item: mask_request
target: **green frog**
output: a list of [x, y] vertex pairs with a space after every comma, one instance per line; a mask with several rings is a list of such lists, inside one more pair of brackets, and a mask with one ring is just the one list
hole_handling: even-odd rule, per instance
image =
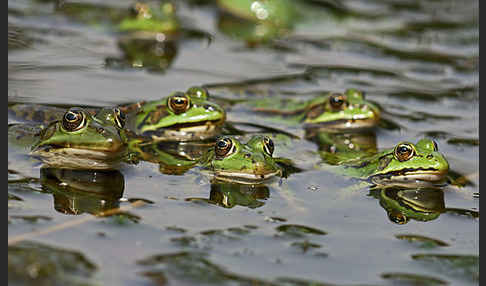
[[98, 171], [48, 168], [40, 168], [40, 180], [43, 190], [53, 194], [54, 200], [54, 207], [57, 211], [65, 214], [78, 215], [86, 212], [94, 215], [118, 207], [124, 191], [124, 177], [122, 173], [117, 170], [96, 170]]
[[146, 102], [144, 101], [119, 107], [127, 116], [127, 122], [126, 127], [135, 134], [156, 141], [187, 141], [204, 140], [219, 135], [223, 124], [226, 118], [226, 112], [217, 104], [209, 101], [207, 93], [203, 88], [197, 87], [191, 87], [185, 92], [174, 92], [169, 96], [160, 100], [150, 101]]
[[40, 158], [43, 163], [52, 167], [75, 169], [110, 169], [115, 167], [126, 155], [127, 144], [126, 137], [121, 135], [120, 128], [123, 124], [117, 125], [117, 122], [121, 122], [116, 115], [110, 116], [110, 112], [104, 109], [96, 118], [87, 111], [81, 108], [73, 107], [66, 111], [61, 119], [52, 122], [46, 127], [40, 130], [37, 141], [31, 148], [31, 155]]
[[320, 131], [327, 131], [331, 132], [338, 131], [361, 130], [375, 127], [379, 123], [380, 117], [380, 109], [374, 104], [366, 100], [364, 95], [361, 91], [354, 89], [348, 89], [343, 93], [333, 92], [324, 94], [316, 97], [308, 101], [298, 101], [289, 98], [287, 99], [276, 100], [272, 97], [268, 97], [256, 100], [251, 100], [247, 103], [257, 112], [261, 112], [272, 115], [279, 115], [283, 116], [283, 121], [294, 122], [301, 122], [305, 130]]
[[427, 185], [439, 183], [445, 181], [449, 168], [449, 164], [443, 155], [438, 151], [438, 147], [435, 141], [425, 138], [420, 140], [415, 144], [408, 142], [400, 142], [394, 148], [386, 149], [371, 155], [365, 153], [361, 156], [352, 159], [346, 158], [339, 162], [332, 168], [339, 173], [364, 180], [369, 183], [377, 185]]
[[136, 1], [131, 8], [131, 17], [126, 17], [119, 23], [118, 27], [120, 31], [140, 31], [169, 34], [177, 32], [180, 28], [180, 24], [176, 14], [176, 7], [174, 3], [170, 1]]
[[228, 136], [223, 137], [216, 141], [213, 148], [209, 149], [207, 153], [199, 161], [199, 165], [204, 173], [208, 173], [211, 178], [218, 181], [239, 183], [242, 184], [257, 184], [268, 180], [276, 176], [280, 176], [284, 175], [283, 169], [280, 163], [284, 158], [273, 158], [274, 146], [273, 141], [268, 137], [259, 135], [255, 135], [248, 140], [245, 145], [234, 137]]

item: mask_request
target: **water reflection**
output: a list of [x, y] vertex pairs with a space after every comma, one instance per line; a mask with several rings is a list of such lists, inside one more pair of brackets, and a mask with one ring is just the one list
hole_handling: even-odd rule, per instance
[[262, 206], [266, 203], [263, 201], [270, 197], [270, 190], [268, 186], [260, 184], [261, 185], [248, 185], [232, 183], [212, 182], [210, 188], [209, 199], [201, 198], [187, 198], [186, 201], [202, 201], [226, 208], [232, 208], [238, 205], [254, 209]]
[[444, 190], [438, 187], [416, 188], [386, 187], [379, 189], [374, 189], [370, 190], [370, 195], [378, 199], [380, 206], [386, 211], [390, 221], [397, 224], [405, 224], [412, 220], [426, 222], [437, 219], [441, 214], [446, 213], [466, 216], [471, 218], [475, 218], [479, 217], [479, 212], [460, 208], [450, 208], [446, 207], [444, 199]]
[[376, 131], [372, 130], [366, 130], [358, 132], [345, 132], [341, 133], [310, 130], [306, 130], [305, 138], [317, 144], [319, 154], [324, 162], [331, 165], [337, 165], [344, 160], [348, 159], [357, 158], [363, 156], [377, 153]]
[[55, 210], [61, 213], [73, 215], [78, 215], [84, 213], [89, 213], [94, 215], [111, 209], [119, 207], [119, 200], [122, 196], [124, 191], [124, 177], [122, 173], [116, 170], [91, 171], [85, 170], [58, 169], [52, 168], [41, 168], [40, 173], [40, 181], [43, 189], [51, 193], [54, 198], [54, 206]]
[[131, 36], [121, 37], [118, 41], [118, 47], [123, 53], [122, 57], [109, 57], [105, 59], [105, 63], [106, 67], [115, 69], [134, 68], [145, 68], [150, 71], [163, 71], [169, 68], [177, 55], [178, 45], [176, 41], [163, 38], [159, 39], [155, 36], [147, 37], [132, 35]]

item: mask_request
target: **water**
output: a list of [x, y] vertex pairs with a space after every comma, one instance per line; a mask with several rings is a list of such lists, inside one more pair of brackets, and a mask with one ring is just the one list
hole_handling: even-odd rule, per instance
[[[316, 144], [306, 140], [276, 141], [275, 155], [290, 158], [306, 171], [293, 174], [287, 179], [270, 183], [260, 190], [258, 201], [226, 208], [206, 200], [217, 197], [218, 190], [195, 170], [178, 176], [160, 173], [158, 165], [147, 162], [125, 167], [113, 176], [120, 185], [116, 191], [104, 190], [101, 195], [86, 196], [86, 192], [56, 192], [42, 184], [39, 162], [22, 155], [16, 147], [9, 145], [9, 240], [30, 232], [68, 223], [67, 227], [26, 239], [53, 247], [79, 252], [97, 268], [85, 270], [82, 261], [73, 263], [82, 269], [70, 272], [72, 284], [81, 276], [89, 276], [89, 283], [103, 285], [164, 285], [164, 281], [178, 285], [267, 283], [297, 285], [310, 281], [342, 285], [390, 285], [405, 277], [429, 284], [478, 285], [479, 229], [479, 218], [466, 211], [479, 214], [479, 124], [479, 48], [478, 1], [342, 1], [312, 1], [321, 17], [297, 25], [292, 33], [271, 45], [249, 48], [244, 42], [230, 38], [218, 31], [218, 9], [213, 5], [191, 5], [197, 1], [178, 1], [178, 12], [184, 19], [184, 25], [211, 34], [211, 41], [204, 37], [187, 38], [177, 44], [175, 56], [167, 69], [158, 72], [141, 69], [114, 69], [106, 66], [106, 58], [121, 57], [116, 34], [106, 25], [92, 25], [56, 10], [50, 1], [17, 0], [8, 2], [9, 42], [8, 65], [8, 102], [30, 102], [51, 104], [108, 106], [132, 101], [157, 99], [176, 90], [186, 90], [189, 86], [205, 84], [224, 98], [238, 97], [224, 88], [230, 84], [240, 84], [254, 93], [271, 91], [291, 97], [310, 97], [312, 93], [356, 88], [364, 90], [368, 98], [382, 106], [387, 124], [376, 130], [376, 143], [379, 148], [390, 147], [403, 140], [415, 142], [425, 136], [434, 138], [449, 162], [452, 171], [471, 180], [465, 187], [446, 186], [437, 200], [445, 206], [439, 216], [427, 221], [411, 220], [405, 224], [397, 224], [391, 221], [376, 192], [363, 188], [354, 191], [342, 190], [353, 181], [312, 168], [319, 161]], [[133, 198], [142, 198], [153, 202], [127, 211], [129, 216], [97, 218], [90, 214], [113, 205], [128, 207]], [[243, 106], [235, 105], [228, 114], [229, 121], [250, 121], [256, 117]], [[305, 133], [296, 125], [290, 127], [262, 116], [257, 123], [282, 129], [302, 137]], [[448, 246], [414, 243], [396, 237], [402, 234], [419, 235], [444, 242]], [[131, 1], [85, 1], [110, 7], [127, 7]], [[25, 262], [27, 276], [41, 279], [33, 264]], [[299, 227], [285, 233], [286, 225], [300, 225], [320, 230], [312, 234]], [[444, 258], [428, 257], [423, 261], [420, 254], [450, 255]], [[463, 255], [463, 268], [449, 256]], [[9, 273], [12, 252], [9, 247]]]

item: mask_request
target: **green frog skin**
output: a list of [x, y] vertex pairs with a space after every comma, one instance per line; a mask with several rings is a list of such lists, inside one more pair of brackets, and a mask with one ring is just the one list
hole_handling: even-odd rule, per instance
[[211, 177], [217, 180], [245, 184], [257, 184], [279, 175], [282, 175], [282, 170], [278, 163], [278, 158], [273, 158], [274, 145], [271, 139], [265, 136], [256, 135], [252, 137], [245, 145], [235, 138], [229, 136], [220, 138], [201, 160], [200, 165], [203, 171], [208, 172]]
[[368, 155], [342, 162], [337, 168], [338, 172], [349, 176], [359, 178], [378, 185], [395, 184], [401, 184], [440, 183], [445, 179], [449, 169], [449, 165], [446, 159], [438, 150], [437, 144], [433, 140], [427, 139], [421, 139], [415, 144], [408, 142], [400, 142], [393, 148], [387, 149], [372, 155]]
[[96, 120], [88, 111], [75, 107], [70, 109], [63, 115], [62, 119], [52, 122], [40, 132], [38, 141], [31, 147], [31, 155], [40, 158], [43, 163], [51, 167], [77, 169], [110, 169], [125, 156], [126, 146], [126, 142], [120, 135], [118, 126], [115, 126], [104, 120]]

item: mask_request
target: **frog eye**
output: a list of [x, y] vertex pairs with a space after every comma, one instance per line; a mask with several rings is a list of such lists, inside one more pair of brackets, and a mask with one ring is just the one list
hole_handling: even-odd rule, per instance
[[272, 156], [272, 155], [274, 151], [274, 145], [273, 141], [269, 138], [268, 137], [264, 137], [263, 141], [264, 145], [263, 143], [264, 150], [268, 155]]
[[406, 161], [413, 157], [415, 154], [414, 148], [408, 143], [401, 143], [397, 145], [394, 150], [394, 154], [395, 158], [401, 162]]
[[329, 98], [329, 102], [332, 108], [335, 109], [341, 109], [344, 105], [347, 100], [345, 95], [338, 93], [333, 93]]
[[406, 224], [408, 222], [408, 218], [406, 216], [399, 212], [390, 212], [388, 216], [389, 216], [390, 221], [394, 222], [394, 223], [402, 225], [402, 224]]
[[180, 114], [188, 110], [190, 106], [190, 101], [189, 97], [188, 97], [182, 93], [181, 93], [174, 95], [169, 98], [168, 107], [176, 114]]
[[72, 132], [72, 131], [76, 131], [82, 128], [86, 125], [86, 116], [83, 111], [77, 110], [69, 110], [64, 114], [62, 122], [62, 125], [65, 130]]
[[224, 157], [228, 155], [233, 153], [235, 148], [234, 149], [234, 145], [231, 139], [229, 138], [223, 138], [216, 142], [215, 147], [215, 153], [217, 157]]
[[118, 108], [114, 108], [115, 119], [114, 117], [114, 119], [116, 124], [118, 128], [122, 129], [124, 126], [126, 121], [126, 117], [124, 113]]

